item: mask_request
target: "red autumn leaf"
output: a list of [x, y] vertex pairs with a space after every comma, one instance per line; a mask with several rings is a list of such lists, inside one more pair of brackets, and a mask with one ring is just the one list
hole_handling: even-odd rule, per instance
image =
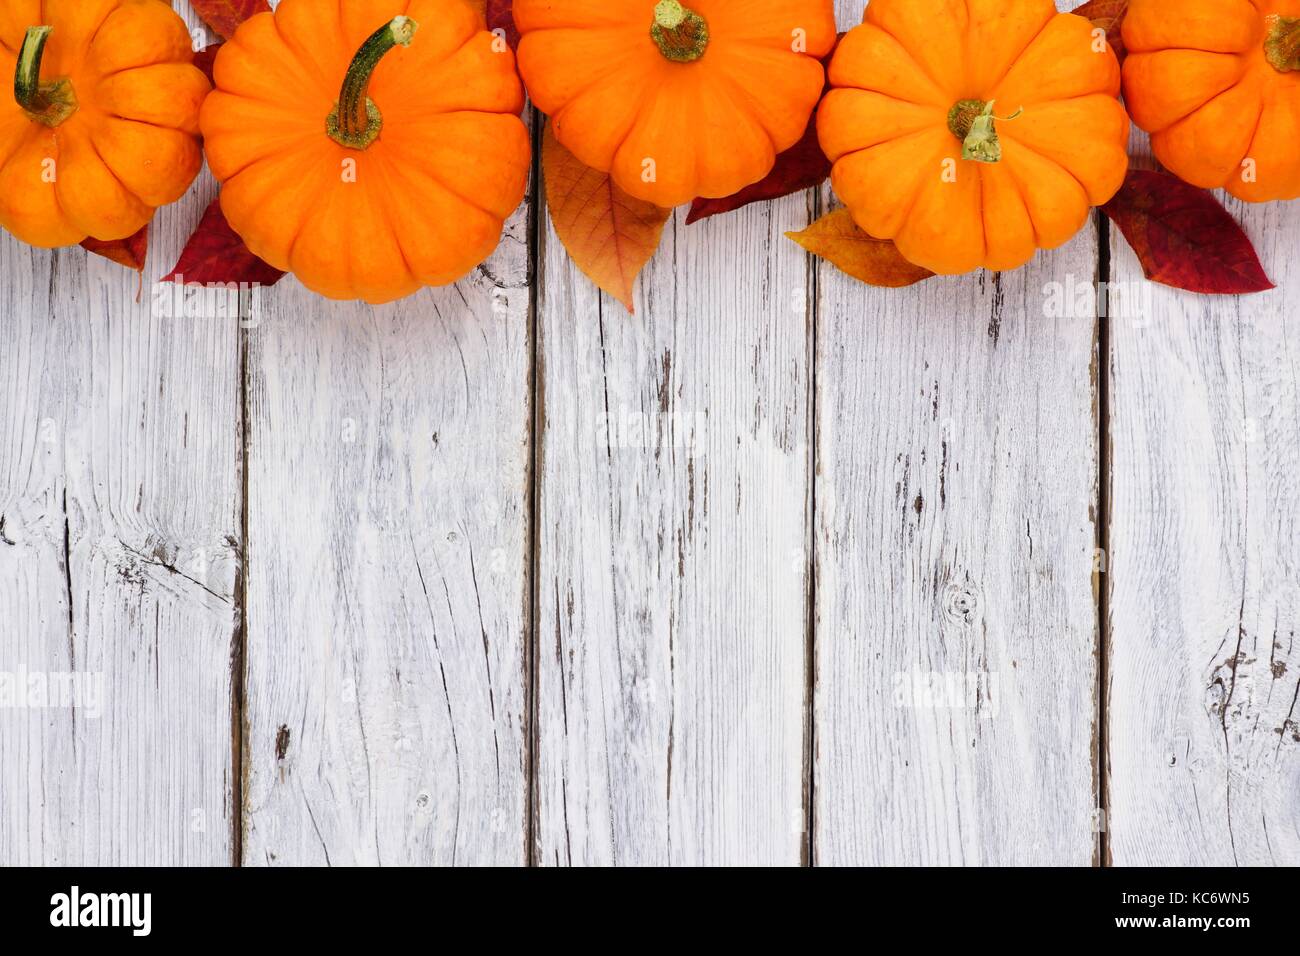
[[123, 240], [105, 241], [89, 238], [81, 243], [82, 247], [94, 254], [104, 257], [128, 269], [142, 273], [147, 258], [149, 225], [147, 224], [135, 234]]
[[190, 238], [175, 268], [161, 282], [180, 281], [186, 284], [239, 284], [271, 286], [278, 282], [285, 274], [253, 255], [240, 238], [229, 226], [221, 209], [219, 199], [213, 199], [195, 232]]
[[219, 42], [210, 45], [194, 55], [194, 65], [204, 72], [210, 82], [215, 86], [214, 71], [215, 58], [223, 44]]
[[1119, 228], [1137, 255], [1149, 279], [1187, 291], [1211, 294], [1247, 294], [1276, 288], [1265, 273], [1252, 244], [1238, 224], [1212, 194], [1164, 172], [1130, 170], [1121, 191], [1102, 209]]
[[1106, 31], [1107, 42], [1122, 63], [1126, 53], [1121, 32], [1122, 25], [1131, 0], [1089, 0], [1071, 12], [1076, 15], [1084, 17], [1092, 21], [1094, 25]]
[[694, 200], [686, 221], [688, 225], [705, 218], [734, 210], [755, 202], [779, 198], [819, 186], [830, 174], [831, 164], [819, 145], [815, 117], [810, 121], [803, 137], [796, 145], [778, 155], [773, 169], [765, 178], [731, 196], [717, 199], [698, 198]]
[[192, 0], [192, 5], [196, 13], [218, 34], [225, 39], [229, 39], [241, 23], [257, 14], [271, 10], [267, 0]]
[[512, 50], [517, 49], [520, 38], [520, 34], [515, 24], [512, 8], [512, 0], [486, 0], [486, 21], [488, 30], [494, 32], [499, 29], [504, 30], [506, 42]]

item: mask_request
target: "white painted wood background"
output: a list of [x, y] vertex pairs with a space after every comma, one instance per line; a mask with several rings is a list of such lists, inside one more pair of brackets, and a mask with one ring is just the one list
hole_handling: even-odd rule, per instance
[[[0, 709], [0, 864], [36, 864], [1293, 864], [1300, 860], [1300, 328], [1286, 302], [1300, 293], [1300, 204], [1229, 205], [1251, 234], [1279, 290], [1246, 298], [1201, 298], [1146, 284], [1126, 244], [1097, 227], [1015, 273], [929, 281], [906, 291], [870, 289], [807, 257], [783, 236], [830, 208], [828, 189], [688, 226], [677, 212], [640, 286], [635, 317], [599, 293], [568, 263], [535, 189], [491, 261], [460, 284], [379, 309], [322, 301], [290, 280], [252, 295], [246, 322], [158, 318], [128, 272], [77, 250], [38, 252], [0, 236], [0, 671], [102, 673], [106, 686], [100, 711]], [[1047, 287], [1103, 279], [1141, 306], [1133, 315], [1050, 317]], [[147, 278], [165, 273], [215, 190], [208, 178], [155, 222]], [[937, 707], [909, 688], [931, 674], [969, 683], [970, 697]], [[840, 0], [841, 27], [859, 22], [862, 0]]]

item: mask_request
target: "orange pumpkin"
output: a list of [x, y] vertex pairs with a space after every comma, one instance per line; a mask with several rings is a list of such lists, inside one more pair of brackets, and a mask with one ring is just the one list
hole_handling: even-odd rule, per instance
[[404, 297], [424, 286], [453, 283], [483, 261], [497, 246], [504, 221], [522, 201], [530, 172], [531, 144], [522, 120], [523, 94], [510, 51], [486, 30], [481, 15], [463, 0], [349, 0], [345, 3], [283, 0], [274, 13], [262, 13], [244, 22], [215, 60], [216, 89], [204, 105], [201, 120], [210, 167], [222, 184], [221, 207], [229, 223], [253, 253], [280, 270], [291, 271], [309, 288], [328, 297], [381, 303]]
[[1223, 187], [1242, 200], [1257, 202], [1300, 197], [1300, 0], [1132, 0], [1122, 29], [1128, 54], [1123, 74], [1125, 100], [1136, 125], [1149, 132], [1155, 154], [1166, 167], [1186, 181], [1205, 188]]
[[534, 103], [549, 116], [556, 138], [585, 165], [609, 174], [631, 196], [667, 208], [701, 197], [726, 197], [763, 178], [774, 167], [776, 155], [799, 141], [825, 84], [820, 58], [832, 49], [836, 33], [831, 0], [684, 0], [548, 0], [515, 0], [512, 13], [522, 38], [519, 47], [519, 67]]
[[47, 247], [74, 245], [88, 238], [109, 241], [130, 237], [150, 221], [156, 208], [180, 199], [196, 176], [203, 162], [197, 136], [199, 107], [211, 86], [193, 63], [192, 40], [183, 20], [162, 0], [0, 0], [0, 76], [13, 78], [13, 96], [0, 96], [0, 226], [32, 245]]
[[1039, 248], [1060, 247], [1085, 225], [1091, 207], [1106, 203], [1119, 189], [1126, 175], [1129, 122], [1118, 100], [1120, 69], [1115, 56], [1083, 17], [1057, 13], [1052, 0], [871, 0], [862, 24], [845, 35], [829, 67], [831, 89], [819, 109], [818, 130], [822, 147], [833, 162], [832, 185], [861, 228], [876, 238], [893, 240], [906, 259], [939, 274], [959, 274], [981, 267], [1003, 271], [1025, 264]]

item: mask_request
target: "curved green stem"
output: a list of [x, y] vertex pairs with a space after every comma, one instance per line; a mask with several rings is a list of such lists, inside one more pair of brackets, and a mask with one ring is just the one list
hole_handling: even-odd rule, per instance
[[383, 57], [398, 45], [409, 46], [418, 28], [418, 23], [406, 16], [398, 16], [378, 30], [367, 39], [353, 59], [343, 82], [338, 103], [327, 119], [327, 134], [342, 146], [359, 150], [367, 149], [379, 136], [383, 125], [382, 116], [378, 108], [368, 97], [368, 89], [374, 71]]
[[71, 82], [65, 78], [41, 84], [40, 79], [41, 65], [46, 44], [53, 28], [49, 26], [35, 26], [27, 30], [18, 58], [15, 72], [14, 93], [16, 102], [32, 120], [54, 128], [72, 116], [79, 107]]
[[703, 56], [709, 43], [709, 31], [707, 23], [699, 14], [685, 7], [677, 0], [661, 0], [654, 9], [654, 22], [650, 30], [651, 38], [665, 58], [673, 62], [684, 63], [694, 62]]
[[962, 159], [971, 161], [987, 163], [1001, 162], [1002, 150], [995, 123], [1015, 120], [1024, 110], [1018, 110], [1009, 117], [998, 117], [993, 113], [994, 101], [971, 100], [959, 100], [951, 109], [948, 116], [948, 126], [953, 135], [963, 143]]

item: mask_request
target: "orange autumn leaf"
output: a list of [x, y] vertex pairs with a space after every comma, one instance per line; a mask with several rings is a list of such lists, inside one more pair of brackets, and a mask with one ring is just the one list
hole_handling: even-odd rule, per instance
[[901, 255], [892, 241], [876, 239], [859, 228], [847, 209], [837, 209], [825, 215], [801, 232], [788, 232], [787, 236], [812, 254], [829, 262], [850, 276], [873, 286], [897, 288], [909, 286], [933, 276], [932, 272], [911, 263]]
[[89, 238], [81, 243], [82, 247], [92, 253], [103, 257], [128, 269], [143, 273], [148, 247], [149, 223], [135, 234], [123, 240], [105, 241]]
[[135, 235], [120, 240], [106, 241], [88, 238], [82, 242], [81, 246], [91, 253], [100, 256], [137, 273], [139, 277], [136, 300], [139, 301], [143, 291], [143, 273], [148, 253], [150, 224], [146, 223]]
[[547, 201], [555, 231], [579, 269], [601, 289], [621, 301], [630, 312], [634, 311], [632, 289], [637, 276], [658, 247], [664, 225], [671, 211], [631, 197], [617, 186], [608, 174], [591, 169], [580, 162], [554, 136], [548, 123], [543, 136], [542, 161]]

